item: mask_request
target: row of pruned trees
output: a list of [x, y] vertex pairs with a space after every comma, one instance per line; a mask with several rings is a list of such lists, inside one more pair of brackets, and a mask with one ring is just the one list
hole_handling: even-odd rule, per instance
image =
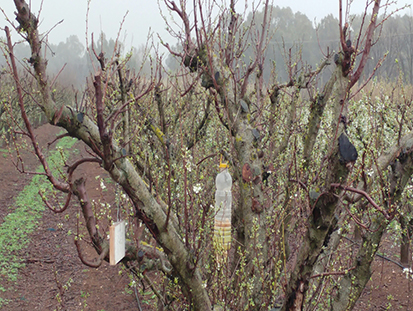
[[[267, 310], [277, 306], [284, 310], [300, 310], [316, 301], [318, 309], [348, 310], [354, 308], [371, 275], [370, 267], [388, 223], [399, 215], [413, 169], [412, 157], [413, 133], [409, 123], [411, 100], [404, 103], [389, 116], [384, 111], [406, 96], [394, 96], [394, 101], [384, 100], [380, 102], [367, 93], [359, 103], [354, 100], [364, 86], [360, 81], [368, 64], [377, 30], [388, 16], [378, 14], [389, 4], [375, 1], [367, 5], [360, 32], [351, 32], [340, 5], [340, 18], [336, 26], [340, 52], [334, 54], [327, 50], [317, 66], [300, 66], [291, 52], [281, 64], [287, 68], [288, 80], [278, 80], [274, 72], [268, 82], [264, 77], [271, 69], [265, 63], [273, 51], [269, 49], [272, 38], [270, 30], [273, 13], [268, 0], [255, 15], [262, 14], [262, 23], [246, 23], [235, 10], [235, 1], [230, 1], [228, 8], [216, 7], [214, 1], [196, 2], [191, 10], [185, 1], [164, 0], [169, 10], [179, 21], [176, 27], [168, 25], [172, 35], [179, 39], [179, 50], [164, 42], [164, 46], [175, 58], [180, 67], [175, 72], [165, 69], [160, 58], [153, 65], [150, 79], [126, 70], [126, 63], [115, 57], [107, 57], [96, 48], [90, 48], [90, 56], [96, 59], [93, 78], [86, 93], [79, 102], [58, 104], [53, 100], [51, 83], [46, 74], [47, 65], [38, 31], [38, 21], [23, 0], [15, 0], [19, 31], [31, 46], [29, 59], [40, 95], [39, 104], [50, 123], [65, 129], [69, 135], [83, 141], [90, 152], [90, 157], [79, 159], [70, 164], [65, 178], [53, 176], [32, 132], [32, 125], [25, 115], [24, 97], [31, 92], [21, 86], [11, 37], [7, 30], [7, 50], [10, 60], [9, 74], [14, 78], [20, 107], [29, 138], [49, 180], [57, 190], [67, 194], [66, 209], [73, 196], [81, 207], [88, 236], [97, 253], [97, 261], [89, 262], [81, 256], [82, 242], [76, 240], [80, 258], [86, 265], [98, 266], [108, 258], [108, 244], [86, 191], [84, 178], [73, 180], [73, 172], [86, 161], [103, 167], [122, 190], [132, 209], [130, 239], [123, 263], [139, 277], [142, 259], [157, 258], [157, 268], [165, 273], [164, 284], [157, 288], [151, 283], [159, 301], [159, 309], [176, 308], [203, 310], [226, 308], [236, 310]], [[214, 211], [213, 202], [214, 180], [221, 155], [229, 164], [233, 178], [232, 247], [224, 263], [212, 240]], [[345, 255], [343, 232], [356, 224], [361, 231], [362, 242], [356, 254], [348, 259]], [[139, 242], [141, 235], [136, 235], [138, 224], [145, 224], [147, 232], [163, 250], [152, 252]], [[320, 78], [330, 63], [332, 67], [327, 79]], [[398, 127], [390, 126], [395, 119]]]

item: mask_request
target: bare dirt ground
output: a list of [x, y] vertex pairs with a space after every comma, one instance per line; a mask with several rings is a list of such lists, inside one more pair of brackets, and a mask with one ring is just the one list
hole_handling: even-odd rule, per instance
[[[376, 256], [375, 260], [372, 266], [372, 270], [373, 274], [371, 279], [364, 290], [360, 299], [357, 304], [356, 310], [364, 310], [368, 311], [381, 310], [402, 310], [413, 311], [413, 278], [408, 279], [399, 266], [385, 259]], [[395, 245], [388, 235], [382, 241], [382, 243], [379, 249], [379, 253], [385, 253], [386, 257], [398, 262], [397, 256], [400, 251], [399, 245]]]
[[[30, 237], [31, 241], [28, 248], [19, 255], [26, 261], [26, 266], [20, 270], [17, 283], [1, 279], [7, 291], [0, 294], [2, 298], [8, 299], [9, 303], [1, 310], [103, 310], [107, 311], [128, 310], [138, 310], [138, 303], [134, 293], [130, 289], [128, 285], [130, 281], [125, 273], [119, 274], [121, 266], [111, 266], [105, 262], [97, 269], [90, 268], [82, 264], [77, 255], [76, 249], [73, 242], [75, 234], [67, 235], [68, 230], [76, 231], [76, 213], [78, 209], [78, 202], [74, 199], [66, 212], [59, 214], [55, 214], [47, 209], [43, 212], [43, 216], [38, 227]], [[355, 310], [413, 310], [413, 282], [408, 280], [397, 265], [386, 260], [377, 257], [372, 267], [373, 276], [363, 293], [361, 298]], [[0, 157], [0, 225], [7, 214], [13, 210], [14, 197], [30, 182], [31, 176], [18, 173], [12, 164], [11, 157]], [[97, 175], [108, 176], [97, 164], [87, 164], [81, 166], [78, 174], [87, 178], [88, 198], [98, 197], [102, 194], [98, 190], [98, 181], [91, 177]], [[36, 130], [37, 138], [40, 144], [44, 146], [55, 138], [60, 129], [49, 125], [45, 125]], [[393, 242], [388, 238], [384, 242], [379, 251], [397, 261], [396, 255], [400, 251], [398, 246], [392, 248]], [[25, 152], [24, 156], [26, 168], [33, 170], [40, 165], [33, 155]], [[84, 246], [85, 257], [90, 260], [96, 255], [93, 250]], [[154, 306], [144, 304], [144, 297], [139, 296], [142, 310], [155, 310]], [[106, 200], [113, 201], [113, 191], [107, 191], [104, 195]], [[81, 153], [76, 155], [78, 157], [86, 154], [83, 147], [80, 147]], [[62, 297], [61, 302], [56, 297]], [[77, 147], [81, 146], [78, 142]]]

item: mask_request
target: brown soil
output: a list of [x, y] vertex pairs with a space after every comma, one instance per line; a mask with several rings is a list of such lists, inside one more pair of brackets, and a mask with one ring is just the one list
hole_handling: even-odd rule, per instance
[[[402, 310], [413, 311], [413, 278], [407, 279], [401, 268], [396, 264], [380, 257], [376, 256], [375, 260], [372, 265], [372, 277], [364, 290], [355, 310], [364, 310], [368, 311], [381, 310]], [[398, 262], [397, 256], [400, 252], [399, 242], [396, 244], [388, 234], [383, 238], [378, 252], [387, 256], [385, 257]]]
[[[135, 295], [128, 285], [130, 281], [125, 272], [120, 274], [121, 267], [104, 263], [97, 269], [90, 268], [82, 264], [78, 257], [73, 241], [74, 235], [68, 235], [68, 230], [76, 233], [76, 214], [78, 210], [78, 203], [74, 198], [67, 211], [61, 214], [56, 214], [46, 209], [37, 229], [30, 237], [31, 243], [27, 249], [19, 255], [26, 261], [26, 267], [20, 270], [18, 282], [11, 282], [1, 278], [3, 287], [8, 288], [6, 292], [0, 293], [1, 297], [10, 301], [2, 310], [106, 310], [139, 310]], [[413, 310], [412, 280], [408, 281], [399, 266], [377, 257], [372, 267], [373, 275], [357, 305], [356, 310]], [[0, 225], [5, 215], [13, 210], [14, 198], [30, 180], [32, 176], [18, 173], [12, 163], [12, 156], [0, 158]], [[108, 176], [97, 164], [85, 164], [80, 167], [78, 174], [87, 178], [87, 187], [89, 198], [99, 198], [103, 195], [105, 200], [113, 201], [113, 192], [109, 190], [103, 194], [98, 189], [99, 184], [92, 175]], [[37, 138], [42, 147], [54, 139], [60, 130], [49, 125], [45, 125], [36, 130]], [[40, 164], [30, 152], [23, 152], [26, 170], [34, 170]], [[392, 248], [393, 242], [386, 238], [379, 252], [388, 254], [399, 254], [399, 247]], [[96, 257], [96, 253], [84, 243], [82, 250], [89, 261]], [[155, 310], [153, 306], [144, 303], [144, 297], [138, 295], [142, 310]], [[80, 142], [76, 144], [82, 153], [75, 156], [88, 156]], [[62, 304], [56, 298], [58, 294], [62, 297]], [[71, 279], [70, 286], [63, 288]], [[395, 255], [390, 257], [397, 261]]]

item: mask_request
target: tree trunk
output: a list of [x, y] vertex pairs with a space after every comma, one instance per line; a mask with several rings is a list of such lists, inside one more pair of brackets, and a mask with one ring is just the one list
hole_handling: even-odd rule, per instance
[[[328, 87], [321, 96], [327, 102], [330, 93], [332, 94], [333, 102], [333, 115], [331, 127], [331, 136], [335, 139], [330, 144], [332, 149], [327, 160], [327, 168], [324, 191], [316, 200], [309, 220], [308, 229], [301, 244], [295, 267], [290, 277], [286, 292], [286, 298], [283, 306], [282, 311], [302, 310], [311, 274], [323, 247], [329, 239], [332, 232], [330, 229], [337, 221], [335, 213], [338, 203], [338, 197], [330, 186], [333, 183], [345, 183], [348, 173], [348, 168], [339, 161], [338, 138], [344, 130], [343, 126], [339, 121], [341, 116], [346, 116], [347, 96], [349, 79], [343, 75], [343, 71], [341, 66], [337, 66], [330, 80], [326, 85]], [[317, 135], [318, 131], [314, 131], [313, 135]], [[314, 120], [311, 116], [309, 120]]]
[[371, 228], [372, 232], [368, 232], [363, 238], [363, 242], [353, 262], [353, 264], [356, 268], [350, 271], [343, 277], [340, 283], [338, 293], [332, 304], [332, 310], [335, 311], [352, 310], [371, 276], [371, 272], [370, 267], [376, 253], [382, 236], [386, 228], [386, 220], [383, 215], [379, 214], [372, 220], [374, 224]]
[[408, 266], [410, 259], [410, 238], [408, 230], [408, 225], [406, 222], [405, 218], [402, 216], [400, 216], [401, 234], [400, 258], [401, 263], [406, 266]]
[[248, 308], [251, 310], [259, 309], [262, 302], [262, 297], [261, 292], [264, 281], [263, 276], [266, 276], [265, 267], [265, 263], [268, 257], [268, 245], [266, 242], [267, 214], [269, 210], [264, 208], [264, 200], [262, 178], [262, 162], [258, 154], [258, 140], [253, 134], [254, 129], [249, 123], [246, 116], [237, 125], [235, 146], [238, 157], [239, 168], [242, 169], [239, 180], [240, 198], [239, 203], [235, 208], [234, 214], [236, 215], [236, 236], [240, 244], [235, 246], [243, 245], [245, 258], [241, 258], [247, 263], [247, 273], [249, 281], [252, 286], [252, 292], [251, 297], [254, 303]]

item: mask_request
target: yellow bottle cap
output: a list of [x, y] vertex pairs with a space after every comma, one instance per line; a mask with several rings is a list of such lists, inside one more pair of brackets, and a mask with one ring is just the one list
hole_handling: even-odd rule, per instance
[[226, 163], [220, 163], [219, 167], [220, 169], [225, 168], [229, 167], [228, 166], [228, 164]]
[[221, 154], [219, 167], [220, 169], [227, 168], [228, 167], [228, 163], [223, 163], [222, 160], [222, 156]]

